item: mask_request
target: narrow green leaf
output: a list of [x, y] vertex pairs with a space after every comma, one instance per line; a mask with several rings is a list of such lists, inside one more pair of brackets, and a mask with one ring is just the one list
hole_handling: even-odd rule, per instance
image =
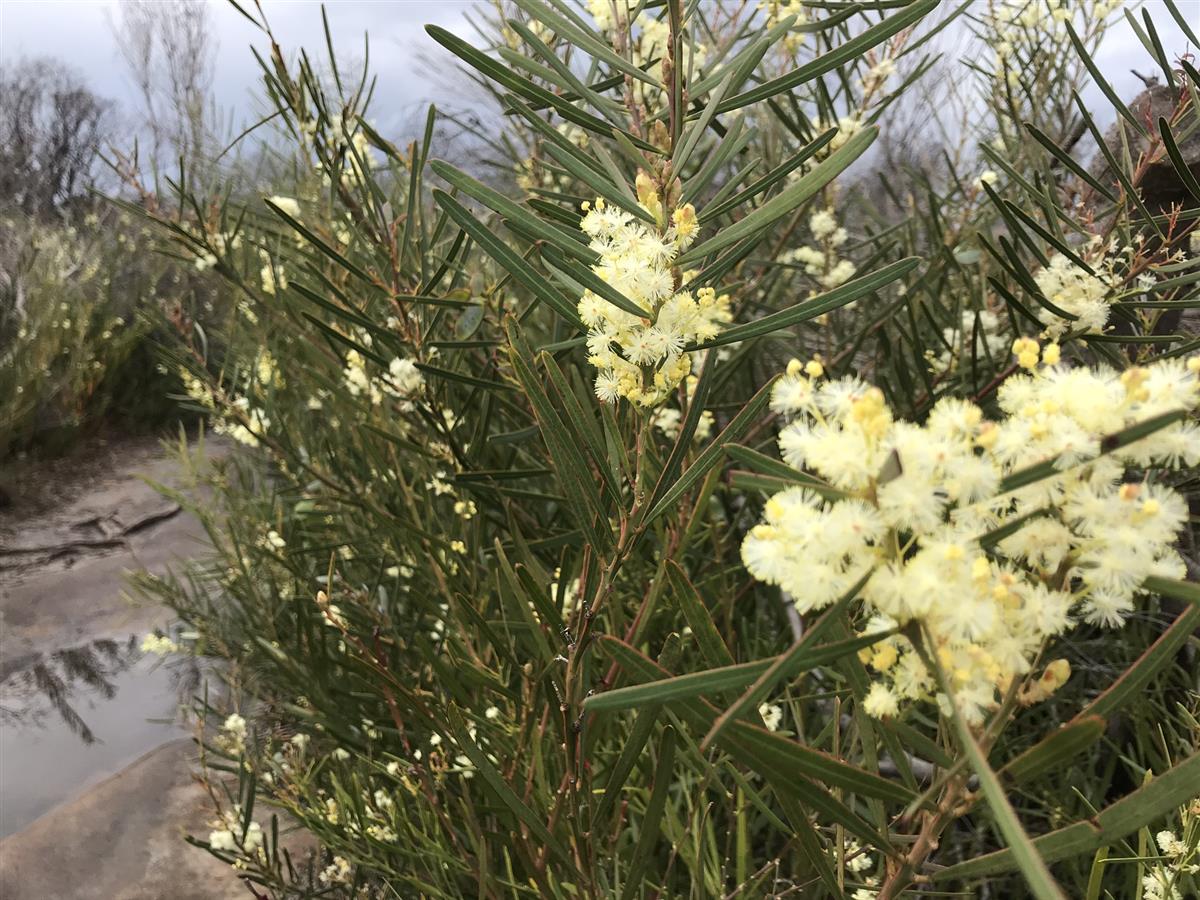
[[778, 683], [794, 671], [798, 660], [805, 656], [834, 621], [836, 616], [854, 599], [874, 571], [869, 569], [856, 583], [824, 613], [819, 621], [812, 627], [785, 653], [778, 656], [775, 660], [735, 702], [718, 717], [700, 744], [702, 751], [712, 746], [722, 732], [758, 706]]
[[1103, 75], [1076, 32], [1071, 22], [1067, 20], [1064, 24], [1078, 57], [1083, 61], [1095, 83], [1101, 90], [1117, 112], [1134, 127], [1138, 134], [1145, 136], [1147, 132], [1145, 127], [1120, 98]]
[[654, 783], [644, 816], [640, 824], [638, 840], [631, 858], [622, 895], [622, 900], [641, 895], [642, 880], [655, 846], [658, 842], [669, 789], [674, 779], [674, 765], [676, 734], [674, 728], [667, 726], [664, 730], [655, 769]]
[[1077, 162], [1065, 151], [1060, 148], [1046, 135], [1031, 123], [1025, 122], [1025, 127], [1029, 134], [1065, 167], [1111, 202], [1116, 202], [1116, 196]]
[[578, 331], [586, 330], [574, 306], [560, 293], [549, 285], [546, 278], [473, 216], [469, 211], [448, 194], [436, 189], [432, 192], [434, 199], [458, 225], [474, 239], [478, 245], [494, 259], [515, 279], [528, 289], [537, 298], [553, 309]]
[[698, 215], [698, 221], [702, 224], [740, 206], [769, 189], [830, 143], [837, 134], [837, 128], [830, 128], [795, 154], [737, 193], [722, 201], [708, 204]]
[[788, 308], [768, 315], [754, 321], [729, 328], [710, 340], [686, 349], [705, 349], [755, 338], [813, 319], [856, 300], [905, 275], [917, 267], [921, 260], [916, 257], [908, 257]]
[[806, 487], [820, 495], [833, 498], [846, 497], [847, 493], [823, 482], [813, 476], [795, 469], [781, 461], [744, 446], [732, 444], [726, 446], [726, 451], [732, 459], [757, 471], [796, 485]]
[[721, 432], [683, 473], [677, 481], [663, 492], [659, 499], [651, 498], [649, 510], [644, 516], [638, 527], [644, 529], [658, 517], [675, 506], [681, 496], [705, 475], [713, 466], [717, 465], [724, 452], [724, 445], [735, 441], [758, 417], [762, 409], [766, 406], [775, 379], [771, 379], [755, 394]]
[[667, 575], [684, 615], [696, 638], [707, 665], [711, 667], [726, 667], [734, 665], [734, 659], [720, 634], [702, 598], [675, 560], [668, 560], [666, 564]]
[[1030, 511], [1014, 518], [1004, 525], [989, 531], [979, 536], [977, 540], [980, 547], [985, 550], [995, 546], [1008, 537], [1014, 534], [1022, 528], [1033, 519], [1054, 515], [1054, 510], [1045, 507]]
[[574, 871], [574, 863], [566, 847], [547, 829], [543, 818], [533, 812], [512, 789], [488, 758], [487, 754], [472, 739], [457, 708], [450, 705], [447, 709], [447, 724], [459, 749], [469, 758], [483, 779], [507, 808], [529, 829], [531, 834], [549, 849], [569, 871]]
[[626, 312], [643, 319], [648, 319], [651, 313], [639, 306], [615, 288], [610, 285], [585, 266], [557, 252], [552, 247], [545, 247], [542, 252], [547, 261], [567, 274], [582, 287], [586, 288]]
[[[889, 846], [888, 840], [823, 787], [805, 781], [803, 769], [820, 772], [819, 779], [831, 775], [858, 782], [858, 775], [866, 776], [867, 791], [883, 791], [894, 797], [905, 789], [826, 755], [793, 744], [785, 738], [739, 723], [754, 732], [747, 738], [737, 728], [722, 737], [722, 746], [744, 764], [763, 775], [772, 784], [799, 839], [804, 837], [807, 819], [803, 812], [792, 805], [798, 798], [803, 806], [821, 812], [821, 821], [841, 824], [869, 845], [884, 848]], [[605, 651], [619, 663], [626, 673], [641, 681], [669, 679], [671, 673], [618, 639], [606, 635], [599, 638]], [[705, 730], [716, 715], [716, 710], [700, 699], [681, 699], [673, 708], [695, 730]], [[810, 862], [819, 869], [821, 858], [810, 856]], [[912, 793], [907, 791], [905, 802], [912, 799]], [[775, 740], [783, 741], [783, 748]]]
[[758, 87], [729, 99], [717, 111], [725, 112], [782, 94], [838, 68], [894, 35], [917, 22], [936, 7], [941, 0], [921, 0], [911, 4], [902, 12], [890, 17], [863, 31], [860, 35], [790, 72], [763, 84]]
[[1005, 781], [1018, 783], [1030, 780], [1060, 765], [1097, 742], [1105, 730], [1106, 720], [1100, 716], [1090, 715], [1081, 718], [1077, 718], [1055, 730], [1003, 766], [998, 773]]
[[689, 399], [685, 418], [666, 461], [651, 493], [652, 498], [657, 496], [677, 478], [685, 457], [691, 448], [695, 434], [705, 407], [712, 383], [716, 360], [716, 354], [710, 354], [705, 357], [694, 391]]
[[1192, 605], [1181, 613], [1176, 619], [1143, 654], [1123, 672], [1120, 677], [1077, 714], [1073, 722], [1091, 716], [1110, 717], [1128, 703], [1141, 697], [1142, 692], [1152, 679], [1164, 668], [1172, 663], [1180, 649], [1187, 641], [1200, 621], [1200, 606]]
[[[1186, 418], [1187, 414], [1183, 409], [1155, 416], [1121, 431], [1106, 436], [1100, 440], [1100, 455], [1105, 455], [1130, 444]], [[1006, 493], [1058, 474], [1067, 469], [1058, 467], [1058, 457], [1026, 467], [1003, 478], [999, 487], [999, 493]]]
[[656, 88], [660, 87], [659, 80], [631, 63], [613, 51], [608, 45], [586, 33], [542, 4], [528, 0], [515, 0], [518, 7], [594, 57], [623, 73], [648, 84]]
[[865, 151], [878, 136], [878, 129], [871, 125], [854, 134], [846, 143], [794, 183], [734, 224], [717, 232], [714, 236], [679, 257], [678, 264], [685, 267], [752, 234], [760, 232], [785, 215], [791, 212], [826, 186]]
[[367, 285], [375, 285], [377, 281], [353, 263], [343, 254], [327, 243], [295, 218], [283, 210], [268, 198], [265, 203], [272, 211], [305, 239], [310, 244], [323, 254]]
[[700, 118], [688, 125], [682, 140], [677, 146], [672, 159], [672, 171], [681, 173], [707, 130], [715, 115], [717, 107], [720, 103], [731, 83], [735, 73], [731, 72], [721, 82], [709, 98]]
[[631, 772], [656, 723], [661, 708], [657, 705], [650, 705], [639, 712], [624, 741], [621, 753], [609, 775], [604, 792], [593, 816], [594, 822], [607, 822], [609, 814], [614, 807], [624, 788]]
[[587, 185], [599, 196], [648, 223], [653, 224], [655, 220], [646, 209], [629, 196], [627, 186], [623, 185], [619, 187], [612, 184], [606, 179], [578, 161], [579, 151], [575, 150], [570, 152], [554, 144], [546, 144], [544, 149], [572, 175]]
[[545, 369], [575, 431], [586, 439], [586, 444], [594, 464], [601, 475], [614, 501], [621, 496], [616, 475], [608, 465], [603, 435], [595, 414], [595, 405], [586, 410], [552, 355], [543, 351], [537, 357]]
[[[566, 63], [559, 59], [557, 51], [533, 34], [528, 27], [517, 18], [508, 18], [507, 23], [542, 60], [552, 68], [562, 83], [558, 95], [573, 92], [575, 97], [585, 102], [612, 123], [616, 124], [614, 113], [620, 110], [620, 104], [615, 100], [595, 93], [574, 74]], [[501, 47], [499, 52], [507, 58], [507, 48]], [[518, 59], [522, 58], [520, 54], [516, 54]]]
[[[1143, 8], [1142, 12], [1145, 29], [1151, 47], [1152, 53], [1164, 74], [1168, 89], [1174, 91], [1178, 89], [1173, 68], [1164, 49], [1148, 9]], [[1130, 15], [1129, 10], [1125, 10], [1126, 16]], [[1196, 194], [1199, 199], [1200, 194]]]
[[[559, 96], [515, 74], [507, 67], [489, 57], [477, 48], [437, 25], [425, 25], [426, 32], [437, 42], [482, 74], [512, 91], [532, 101], [543, 103], [555, 109], [563, 118], [597, 134], [608, 135], [613, 127], [604, 120], [585, 112]], [[654, 150], [653, 146], [631, 134], [626, 133], [627, 138], [641, 149]]]
[[1142, 586], [1144, 590], [1174, 599], [1200, 606], [1200, 584], [1157, 576], [1151, 576], [1144, 581]]
[[866, 771], [830, 755], [794, 741], [781, 734], [771, 732], [739, 720], [730, 726], [727, 738], [722, 738], [722, 743], [730, 742], [732, 747], [747, 746], [759, 756], [763, 774], [770, 770], [776, 777], [793, 778], [799, 774], [835, 788], [840, 788], [863, 797], [873, 797], [897, 803], [908, 803], [916, 798], [916, 793], [903, 785]]
[[[594, 695], [584, 700], [584, 708], [592, 712], [604, 712], [633, 708], [641, 708], [741, 688], [751, 684], [778, 661], [780, 656], [768, 659], [726, 666], [615, 689]], [[813, 668], [833, 663], [842, 658], [874, 644], [888, 636], [892, 632], [879, 632], [812, 648], [793, 656], [782, 677], [786, 679]]]
[[1163, 0], [1170, 13], [1193, 47], [1200, 46], [1200, 39], [1190, 26], [1185, 18], [1180, 12], [1176, 4], [1175, 0]]
[[1008, 851], [1025, 878], [1028, 886], [1037, 900], [1066, 900], [1066, 896], [1050, 874], [1045, 861], [1023, 828], [996, 774], [991, 768], [960, 711], [948, 682], [939, 667], [942, 683], [950, 694], [951, 716], [960, 745], [967, 755], [972, 769], [979, 778], [980, 786], [998, 826], [1008, 845]]
[[[1040, 836], [1032, 841], [1032, 845], [1047, 863], [1093, 852], [1099, 848], [1117, 842], [1158, 819], [1172, 813], [1184, 798], [1193, 796], [1200, 781], [1200, 753], [1195, 753], [1147, 784], [1106, 808], [1091, 818]], [[1004, 873], [1019, 867], [1011, 849], [1004, 849], [934, 871], [930, 877], [935, 881], [973, 879]]]
[[417, 363], [416, 368], [425, 374], [435, 378], [457, 382], [488, 390], [508, 391], [513, 390], [513, 386], [495, 378], [488, 379], [456, 372], [424, 363]]
[[1165, 118], [1160, 116], [1158, 120], [1158, 127], [1168, 155], [1177, 174], [1182, 182], [1195, 199], [1200, 200], [1200, 183], [1192, 173], [1191, 169], [1186, 162], [1175, 140], [1169, 124]]
[[557, 481], [571, 502], [569, 512], [594, 547], [604, 548], [609, 545], [611, 537], [595, 481], [579, 449], [583, 441], [581, 436], [571, 434], [551, 403], [542, 386], [541, 380], [535, 373], [515, 332], [510, 327], [510, 360], [532, 406], [548, 450], [551, 464], [558, 474]]
[[[680, 201], [686, 203], [695, 201], [720, 173], [724, 173], [727, 162], [734, 156], [742, 153], [759, 132], [755, 127], [746, 128], [744, 118], [738, 118], [732, 124], [716, 149], [708, 155], [704, 164], [698, 171], [685, 180]], [[711, 206], [719, 203], [740, 184], [746, 175], [759, 165], [760, 160], [753, 159], [732, 176], [725, 175], [724, 183], [708, 201], [698, 215], [698, 221], [704, 221], [704, 212]]]
[[525, 231], [571, 255], [593, 261], [597, 255], [581, 244], [582, 233], [573, 234], [549, 225], [516, 203], [442, 160], [434, 160], [429, 164], [432, 170], [450, 184], [502, 215], [512, 224], [518, 225]]

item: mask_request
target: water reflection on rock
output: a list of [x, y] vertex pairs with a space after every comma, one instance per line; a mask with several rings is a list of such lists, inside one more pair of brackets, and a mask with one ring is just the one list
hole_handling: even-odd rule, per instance
[[97, 640], [85, 645], [11, 661], [16, 671], [3, 673], [5, 677], [0, 682], [0, 728], [43, 726], [47, 716], [57, 713], [63, 723], [87, 745], [96, 741], [95, 733], [74, 705], [82, 699], [112, 700], [116, 694], [115, 677], [130, 668], [141, 656], [134, 636], [124, 642], [108, 639]]
[[183, 735], [181, 714], [196, 691], [202, 673], [196, 660], [188, 656], [165, 660], [140, 652], [140, 636], [124, 639], [100, 639], [66, 649], [5, 659], [0, 671], [0, 795], [0, 836], [12, 833], [101, 776], [117, 770], [162, 743]]

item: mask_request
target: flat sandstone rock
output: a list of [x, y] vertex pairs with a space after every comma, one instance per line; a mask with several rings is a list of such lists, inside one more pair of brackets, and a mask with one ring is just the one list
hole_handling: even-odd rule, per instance
[[0, 841], [0, 896], [7, 900], [221, 900], [251, 896], [226, 865], [183, 839], [185, 833], [205, 834], [211, 814], [204, 791], [191, 777], [195, 752], [192, 739], [182, 738], [161, 746], [77, 798], [54, 809], [18, 833]]

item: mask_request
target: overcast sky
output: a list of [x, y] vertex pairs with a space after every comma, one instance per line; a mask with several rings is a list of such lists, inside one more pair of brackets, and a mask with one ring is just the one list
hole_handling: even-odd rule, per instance
[[[380, 79], [371, 116], [387, 129], [410, 122], [429, 100], [455, 102], [462, 98], [449, 95], [444, 81], [434, 76], [416, 55], [420, 52], [449, 60], [449, 56], [424, 33], [423, 26], [430, 22], [464, 34], [469, 28], [463, 16], [473, 8], [476, 0], [333, 0], [326, 4], [339, 58], [345, 62], [363, 59], [363, 32], [370, 31], [371, 72]], [[119, 0], [0, 0], [0, 62], [10, 62], [25, 56], [53, 56], [73, 65], [97, 94], [131, 106], [137, 103], [135, 90], [116, 44], [112, 24], [118, 17]], [[212, 28], [217, 44], [213, 90], [218, 104], [241, 125], [253, 121], [254, 99], [261, 87], [260, 70], [248, 47], [254, 43], [266, 57], [264, 36], [225, 0], [210, 0]], [[303, 47], [320, 60], [325, 56], [320, 4], [314, 0], [261, 0], [278, 42], [289, 52]], [[253, 8], [253, 0], [243, 0], [244, 7]]]
[[[423, 33], [422, 25], [432, 22], [465, 34], [465, 17], [477, 0], [333, 0], [328, 4], [338, 55], [360, 60], [363, 32], [370, 30], [372, 71], [380, 78], [371, 116], [382, 130], [393, 134], [413, 122], [427, 101], [456, 105], [462, 101], [427, 62], [439, 58], [450, 68], [450, 56]], [[116, 15], [118, 0], [0, 0], [0, 62], [9, 62], [24, 56], [55, 56], [72, 64], [98, 94], [125, 103], [133, 100], [133, 89], [116, 46], [111, 24]], [[259, 85], [257, 64], [246, 48], [252, 43], [262, 46], [262, 35], [224, 0], [211, 0], [213, 29], [218, 43], [214, 91], [219, 106], [232, 113], [237, 126], [253, 121], [251, 99]], [[323, 49], [320, 6], [316, 0], [261, 0], [281, 44], [287, 48]], [[1154, 68], [1127, 24], [1122, 22], [1113, 29], [1097, 61], [1122, 97], [1129, 98], [1141, 88], [1130, 67], [1149, 74]], [[1158, 0], [1147, 0], [1169, 57], [1191, 51], [1180, 29]], [[1200, 0], [1176, 0], [1183, 13], [1200, 29]], [[1097, 95], [1087, 98], [1102, 108], [1101, 121], [1113, 117]]]

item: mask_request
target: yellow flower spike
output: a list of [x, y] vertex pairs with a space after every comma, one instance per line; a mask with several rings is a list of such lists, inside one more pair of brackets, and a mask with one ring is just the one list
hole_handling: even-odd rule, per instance
[[792, 358], [789, 362], [786, 369], [786, 375], [793, 377], [798, 376], [803, 370], [804, 366], [799, 359]]
[[1058, 364], [1061, 359], [1061, 347], [1056, 343], [1051, 343], [1045, 347], [1042, 353], [1042, 361], [1044, 365], [1052, 366]]
[[851, 405], [850, 418], [858, 424], [866, 434], [875, 437], [881, 436], [886, 432], [890, 422], [890, 417], [882, 391], [877, 388], [871, 388], [860, 397], [854, 400]]
[[820, 378], [824, 373], [824, 367], [819, 358], [815, 357], [804, 365], [804, 370], [807, 375], [812, 378]]
[[999, 428], [995, 423], [987, 422], [982, 425], [976, 443], [979, 447], [985, 450], [990, 450], [995, 444], [999, 436]]
[[674, 225], [676, 242], [681, 245], [688, 245], [695, 236], [698, 230], [698, 223], [695, 209], [693, 205], [689, 203], [675, 210], [672, 215], [672, 224]]
[[884, 643], [877, 648], [871, 656], [870, 665], [877, 671], [884, 672], [890, 669], [898, 661], [898, 652], [892, 644]]
[[1037, 340], [1022, 337], [1015, 340], [1012, 346], [1012, 352], [1017, 356], [1018, 364], [1028, 370], [1033, 370], [1037, 365], [1039, 353], [1039, 346]]
[[990, 566], [986, 557], [980, 556], [975, 558], [972, 564], [972, 578], [977, 581], [987, 579], [990, 574]]
[[1200, 356], [1193, 356], [1188, 359], [1186, 364], [1189, 371], [1194, 374], [1200, 374]]
[[637, 196], [639, 203], [651, 213], [657, 221], [662, 222], [662, 207], [655, 184], [649, 175], [644, 171], [638, 171], [635, 182]]
[[1149, 393], [1141, 387], [1149, 376], [1148, 370], [1143, 367], [1133, 367], [1122, 373], [1120, 377], [1120, 381], [1130, 399], [1137, 400], [1147, 399]]

